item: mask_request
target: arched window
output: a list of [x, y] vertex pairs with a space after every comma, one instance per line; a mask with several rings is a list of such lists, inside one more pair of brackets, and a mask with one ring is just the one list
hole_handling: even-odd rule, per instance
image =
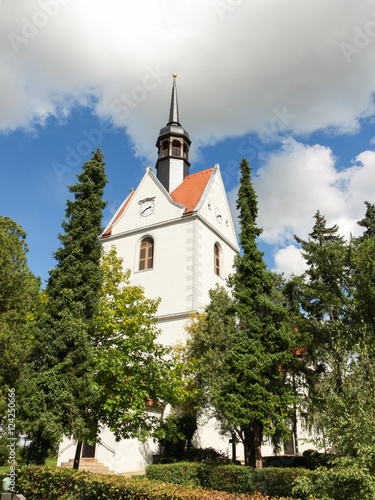
[[172, 143], [172, 156], [176, 156], [181, 157], [181, 144], [179, 141], [175, 140]]
[[151, 237], [146, 237], [141, 241], [139, 259], [139, 271], [153, 268], [154, 241]]
[[215, 243], [214, 248], [214, 271], [216, 275], [220, 276], [220, 248], [218, 243]]

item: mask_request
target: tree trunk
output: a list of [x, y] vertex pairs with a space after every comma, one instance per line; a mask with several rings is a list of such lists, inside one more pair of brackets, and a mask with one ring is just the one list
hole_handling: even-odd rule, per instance
[[244, 439], [243, 441], [244, 451], [245, 465], [251, 467], [255, 467], [255, 461], [254, 438], [254, 432], [251, 426], [247, 427], [249, 428], [243, 430]]
[[235, 463], [236, 459], [236, 437], [234, 433], [233, 432], [231, 437], [232, 451], [232, 463]]
[[[293, 405], [294, 409], [293, 414], [292, 425], [294, 441], [294, 454], [297, 455], [299, 454], [298, 439], [298, 432], [297, 407], [295, 402]], [[297, 392], [296, 387], [296, 382], [295, 375], [293, 375], [293, 390], [295, 394]]]
[[77, 442], [76, 451], [73, 465], [73, 469], [74, 469], [78, 470], [79, 468], [80, 457], [82, 448], [82, 441], [80, 440], [78, 441]]
[[254, 422], [254, 442], [255, 462], [255, 466], [258, 470], [258, 468], [262, 468], [262, 455], [261, 448], [262, 438], [262, 434], [263, 426], [261, 421], [256, 419]]

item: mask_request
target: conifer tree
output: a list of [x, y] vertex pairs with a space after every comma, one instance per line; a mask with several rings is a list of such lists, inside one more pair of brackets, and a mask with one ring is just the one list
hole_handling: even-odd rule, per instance
[[67, 200], [66, 216], [62, 226], [65, 233], [58, 235], [62, 245], [55, 254], [57, 265], [50, 273], [50, 277], [46, 288], [47, 302], [36, 323], [33, 357], [30, 367], [31, 371], [28, 386], [29, 397], [24, 406], [29, 433], [46, 444], [61, 439], [63, 435], [72, 435], [77, 442], [77, 449], [74, 467], [78, 468], [82, 440], [94, 440], [96, 429], [95, 412], [96, 394], [92, 384], [93, 366], [92, 344], [93, 330], [93, 318], [99, 303], [99, 295], [102, 283], [102, 272], [100, 268], [101, 248], [99, 237], [102, 232], [102, 211], [106, 204], [102, 199], [104, 188], [107, 181], [102, 153], [97, 149], [92, 158], [83, 166], [83, 171], [77, 176], [79, 181], [68, 189], [74, 196], [74, 200]]
[[363, 237], [353, 239], [348, 243], [339, 235], [337, 226], [328, 227], [325, 218], [318, 212], [314, 215], [315, 223], [307, 241], [296, 238], [301, 245], [302, 253], [309, 267], [300, 280], [293, 279], [299, 286], [300, 309], [304, 317], [298, 326], [308, 332], [305, 355], [307, 382], [307, 407], [314, 416], [313, 425], [323, 431], [315, 439], [320, 447], [334, 447], [331, 462], [339, 467], [351, 464], [373, 474], [375, 462], [373, 425], [375, 373], [374, 363], [375, 343], [375, 306], [375, 239], [371, 230], [372, 206], [367, 203], [366, 217], [360, 223], [368, 229]]
[[255, 224], [258, 211], [256, 195], [252, 185], [249, 164], [245, 158], [241, 163], [241, 178], [237, 204], [241, 228], [240, 239], [243, 254], [235, 261], [235, 271], [230, 281], [233, 293], [234, 303], [231, 309], [237, 316], [237, 329], [230, 335], [228, 348], [224, 361], [226, 376], [215, 396], [216, 408], [220, 408], [221, 414], [235, 431], [238, 439], [244, 443], [246, 465], [262, 467], [261, 444], [263, 434], [289, 437], [289, 411], [294, 400], [291, 389], [287, 382], [287, 370], [290, 364], [292, 355], [292, 330], [288, 324], [286, 303], [281, 291], [281, 281], [276, 275], [268, 270], [263, 259], [263, 254], [258, 248], [256, 239], [261, 233], [261, 229]]
[[300, 281], [301, 285], [301, 308], [307, 321], [303, 327], [307, 332], [309, 362], [315, 366], [315, 373], [326, 372], [329, 366], [330, 375], [334, 378], [338, 391], [342, 383], [341, 367], [343, 350], [348, 347], [352, 292], [348, 264], [349, 253], [343, 237], [339, 235], [337, 225], [328, 228], [325, 217], [318, 210], [314, 216], [315, 223], [307, 241], [295, 236], [296, 241], [301, 244], [301, 252], [308, 266]]
[[366, 209], [365, 218], [358, 222], [360, 226], [365, 228], [365, 229], [363, 236], [359, 239], [363, 240], [366, 236], [370, 237], [374, 237], [375, 235], [375, 203], [372, 204], [367, 201], [365, 201]]
[[372, 338], [372, 342], [375, 347], [375, 204], [370, 204], [365, 202], [367, 208], [365, 216], [358, 224], [366, 228], [364, 234], [353, 241], [353, 257], [352, 261], [353, 273], [353, 280], [355, 284], [355, 315], [356, 323], [360, 325], [366, 325], [367, 336]]

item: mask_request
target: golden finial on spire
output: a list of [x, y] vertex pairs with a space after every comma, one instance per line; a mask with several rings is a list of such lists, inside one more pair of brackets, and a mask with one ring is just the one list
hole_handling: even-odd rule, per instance
[[172, 77], [173, 75], [173, 78], [176, 78], [177, 77], [177, 73], [173, 73]]

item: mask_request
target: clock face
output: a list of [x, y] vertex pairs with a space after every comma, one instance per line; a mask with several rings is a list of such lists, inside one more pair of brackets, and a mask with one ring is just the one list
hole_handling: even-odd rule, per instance
[[215, 210], [215, 214], [217, 221], [221, 224], [223, 219], [222, 218], [221, 210], [217, 207]]
[[143, 202], [140, 206], [140, 215], [145, 217], [151, 215], [154, 209], [154, 202], [151, 200]]

